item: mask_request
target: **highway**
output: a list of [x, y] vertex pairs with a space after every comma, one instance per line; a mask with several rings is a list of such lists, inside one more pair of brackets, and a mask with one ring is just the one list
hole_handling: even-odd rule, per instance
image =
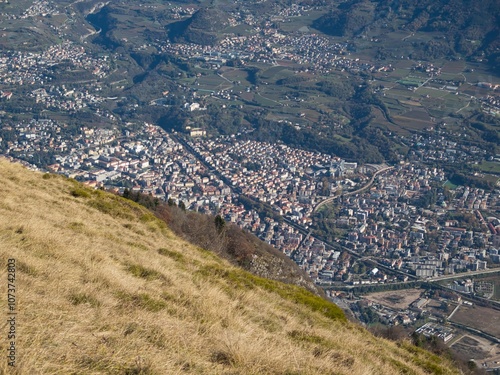
[[455, 279], [459, 278], [462, 279], [473, 276], [487, 274], [500, 273], [500, 268], [492, 268], [494, 269], [489, 269], [476, 271], [472, 271], [450, 275], [446, 275], [432, 278], [426, 279], [423, 281], [432, 282], [436, 282], [446, 280]]

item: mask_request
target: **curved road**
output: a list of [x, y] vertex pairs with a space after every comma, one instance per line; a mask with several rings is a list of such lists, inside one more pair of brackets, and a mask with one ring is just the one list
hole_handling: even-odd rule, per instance
[[373, 183], [376, 177], [380, 174], [394, 168], [392, 165], [391, 167], [389, 167], [383, 168], [375, 172], [371, 178], [368, 184], [354, 191], [344, 193], [338, 196], [330, 197], [318, 203], [313, 210], [313, 212], [316, 212], [321, 206], [330, 202], [340, 197], [343, 197], [355, 194], [357, 194], [369, 188]]

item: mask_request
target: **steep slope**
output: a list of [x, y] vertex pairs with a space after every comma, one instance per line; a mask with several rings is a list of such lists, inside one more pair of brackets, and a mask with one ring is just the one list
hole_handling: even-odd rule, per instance
[[303, 287], [317, 295], [325, 296], [323, 289], [315, 285], [305, 272], [299, 268], [297, 264], [284, 254], [252, 234], [229, 222], [225, 222], [220, 216], [218, 225], [217, 218], [211, 215], [190, 211], [185, 211], [174, 204], [170, 205], [146, 194], [136, 193], [125, 190], [123, 197], [138, 203], [151, 210], [157, 217], [166, 222], [169, 228], [178, 236], [197, 246], [213, 252], [218, 256], [227, 260], [232, 264], [242, 268], [257, 276]]
[[218, 40], [218, 33], [229, 25], [228, 19], [228, 15], [219, 9], [211, 8], [202, 8], [191, 16], [191, 17], [185, 20], [173, 23], [168, 26], [169, 30], [168, 34], [170, 39], [175, 42], [186, 42], [204, 45], [214, 45]]
[[[412, 43], [414, 49], [413, 58], [418, 59], [431, 60], [444, 57], [460, 56], [480, 60], [487, 59], [492, 67], [498, 69], [500, 59], [498, 50], [500, 42], [499, 37], [500, 6], [498, 1], [492, 0], [479, 1], [459, 0], [423, 0], [419, 1], [407, 0], [352, 0], [338, 4], [328, 13], [315, 20], [311, 26], [328, 34], [336, 36], [353, 37], [369, 30], [380, 27], [384, 30], [398, 29], [410, 32], [421, 32], [430, 33], [435, 37], [428, 42]], [[392, 48], [399, 48], [396, 44]], [[385, 48], [391, 49], [391, 45]]]
[[[9, 372], [5, 358], [0, 362], [0, 372], [23, 374], [115, 373], [124, 374], [419, 374], [431, 373], [450, 374], [457, 373], [449, 362], [406, 343], [398, 344], [376, 338], [360, 327], [348, 321], [337, 307], [298, 287], [260, 278], [232, 266], [223, 260], [174, 236], [167, 226], [142, 207], [128, 200], [100, 191], [93, 191], [61, 177], [30, 172], [19, 166], [0, 160], [0, 259], [2, 266], [2, 296], [6, 295], [6, 266], [8, 259], [16, 259], [16, 296], [17, 300], [16, 369]], [[2, 334], [0, 349], [6, 354], [8, 346]], [[2, 297], [2, 312], [7, 308]], [[8, 329], [4, 318], [3, 333]]]

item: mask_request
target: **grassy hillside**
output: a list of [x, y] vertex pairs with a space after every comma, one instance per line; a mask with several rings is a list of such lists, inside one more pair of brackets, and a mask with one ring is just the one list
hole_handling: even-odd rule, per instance
[[[0, 363], [0, 372], [19, 374], [97, 374], [101, 373], [132, 374], [421, 374], [429, 373], [448, 374], [456, 373], [449, 362], [406, 343], [399, 344], [376, 338], [360, 327], [347, 321], [340, 309], [301, 288], [257, 277], [232, 266], [227, 262], [176, 237], [167, 227], [144, 208], [130, 201], [99, 191], [92, 191], [71, 180], [27, 171], [21, 167], [0, 160], [0, 211], [1, 311], [6, 311], [7, 260], [15, 257], [17, 265], [17, 367], [13, 370], [7, 367], [5, 355]], [[7, 344], [3, 334], [0, 339], [0, 351], [7, 353]], [[7, 331], [6, 319], [2, 319], [2, 333]]]
[[165, 222], [176, 235], [197, 246], [210, 251], [233, 264], [255, 275], [290, 284], [294, 284], [303, 287], [317, 295], [325, 296], [324, 290], [315, 285], [306, 273], [292, 260], [281, 252], [252, 234], [242, 229], [235, 224], [224, 221], [221, 217], [218, 225], [215, 216], [191, 211], [185, 211], [174, 204], [170, 205], [146, 194], [136, 193], [125, 190], [123, 197], [134, 201], [149, 209], [159, 218]]

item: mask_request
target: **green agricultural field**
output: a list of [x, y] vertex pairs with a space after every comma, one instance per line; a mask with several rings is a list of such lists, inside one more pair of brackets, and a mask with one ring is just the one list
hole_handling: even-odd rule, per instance
[[320, 115], [317, 111], [309, 109], [305, 109], [301, 112], [305, 114], [305, 119], [311, 122], [316, 123], [319, 119]]
[[443, 73], [457, 74], [463, 72], [465, 69], [466, 65], [465, 61], [445, 61], [441, 69]]
[[464, 74], [467, 78], [467, 82], [474, 84], [478, 82], [488, 82], [494, 84], [500, 84], [500, 77], [495, 76], [491, 74], [491, 72], [481, 67], [475, 67], [474, 71], [465, 73]]
[[454, 190], [459, 186], [454, 184], [450, 181], [448, 179], [443, 185], [443, 187], [446, 187], [450, 189], [450, 190]]
[[405, 113], [403, 116], [413, 120], [421, 121], [425, 121], [426, 122], [430, 121], [430, 118], [427, 112], [423, 110], [419, 109], [413, 109], [415, 110], [411, 110]]
[[10, 20], [0, 21], [1, 36], [0, 41], [0, 48], [8, 50], [38, 50], [42, 47], [47, 47], [61, 42], [61, 40], [50, 31], [46, 25], [42, 24], [34, 26], [32, 21], [28, 19], [23, 19], [19, 20]]
[[492, 161], [484, 161], [479, 164], [475, 165], [476, 168], [484, 172], [496, 174], [500, 174], [500, 162]]
[[397, 81], [399, 83], [406, 86], [418, 87], [424, 83], [427, 79], [428, 78], [417, 76], [412, 74], [405, 77]]
[[[393, 63], [393, 67], [394, 66], [398, 69], [402, 69], [406, 70], [407, 73], [414, 64], [414, 62], [410, 60], [399, 60], [399, 59]], [[404, 31], [403, 34], [407, 35]], [[406, 72], [405, 76], [407, 74]]]
[[399, 85], [397, 85], [397, 86], [389, 90], [385, 91], [386, 97], [387, 98], [389, 98], [394, 99], [398, 101], [405, 100], [411, 100], [414, 94], [414, 93], [403, 86]]
[[288, 22], [280, 22], [280, 29], [286, 32], [294, 32], [299, 31], [299, 29], [305, 26], [309, 27], [310, 32], [317, 32], [316, 30], [310, 27], [314, 20], [320, 17], [324, 14], [324, 11], [311, 11], [306, 13], [305, 13], [300, 17], [290, 17]]
[[442, 98], [450, 94], [449, 93], [449, 92], [444, 90], [428, 88], [424, 86], [417, 89], [418, 94], [425, 96], [425, 95], [429, 95], [430, 98]]
[[408, 68], [396, 68], [393, 72], [389, 72], [388, 75], [390, 77], [397, 79], [403, 79], [403, 78], [408, 76], [409, 70]]
[[463, 75], [461, 74], [447, 73], [443, 73], [437, 78], [447, 81], [461, 81], [463, 82], [465, 80]]
[[263, 97], [266, 98], [274, 103], [273, 106], [282, 106], [283, 104], [283, 97], [279, 94], [281, 94], [281, 92], [276, 90], [259, 90], [259, 94]]
[[409, 107], [409, 108], [414, 107], [422, 107], [422, 105], [419, 101], [412, 99], [410, 100], [401, 100], [401, 104], [403, 104]]
[[246, 71], [239, 69], [231, 69], [229, 70], [224, 70], [222, 74], [226, 79], [236, 82], [240, 81], [242, 86], [251, 86], [252, 84], [247, 80], [248, 74]]
[[432, 123], [428, 121], [417, 120], [415, 119], [402, 116], [394, 116], [393, 118], [396, 123], [402, 127], [408, 130], [416, 130], [420, 131], [425, 129], [432, 125]]
[[296, 123], [298, 119], [295, 115], [287, 113], [270, 113], [266, 118], [267, 120], [276, 121], [289, 121], [293, 123]]
[[233, 27], [229, 27], [224, 30], [224, 32], [228, 33], [232, 33], [236, 35], [241, 36], [251, 35], [254, 31], [250, 26], [243, 24], [238, 25]]
[[429, 114], [431, 116], [439, 120], [445, 117], [449, 114], [449, 112], [442, 110], [430, 108], [428, 108]]
[[263, 80], [268, 81], [276, 81], [279, 79], [284, 78], [293, 74], [293, 73], [288, 70], [287, 67], [281, 66], [274, 66], [262, 72], [260, 76]]
[[254, 102], [259, 105], [261, 106], [274, 108], [278, 106], [281, 106], [281, 104], [276, 102], [275, 101], [263, 96], [259, 93], [257, 93], [254, 97]]
[[451, 111], [456, 111], [462, 108], [468, 104], [470, 100], [469, 98], [458, 95], [450, 94], [452, 95], [448, 95], [445, 99], [445, 106], [448, 111], [453, 112]]
[[222, 87], [220, 86], [226, 86], [231, 85], [229, 82], [220, 77], [216, 75], [209, 75], [205, 76], [202, 76], [197, 79], [197, 81], [200, 85], [201, 86], [211, 87], [213, 89], [218, 89]]

